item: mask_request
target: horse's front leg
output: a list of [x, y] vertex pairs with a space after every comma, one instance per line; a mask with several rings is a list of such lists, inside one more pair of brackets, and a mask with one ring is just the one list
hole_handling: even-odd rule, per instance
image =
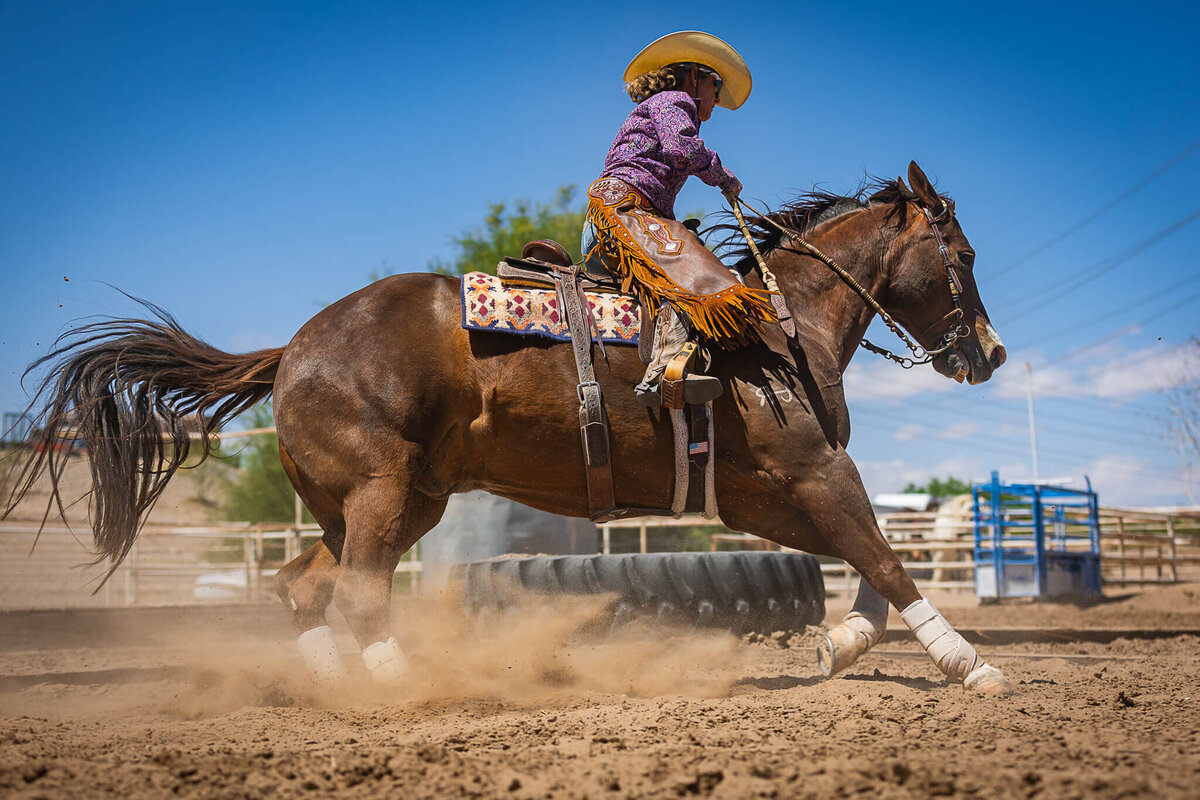
[[[875, 593], [895, 607], [936, 665], [947, 677], [962, 682], [967, 689], [995, 694], [1012, 691], [1001, 672], [984, 661], [973, 648], [920, 593], [882, 534], [856, 468], [844, 450], [828, 450], [819, 463], [805, 465], [800, 471], [804, 477], [788, 479], [783, 469], [767, 469], [766, 473], [778, 475], [778, 489], [799, 512], [799, 534], [763, 532], [764, 537], [801, 549], [834, 555], [847, 561], [875, 592], [861, 592], [850, 615], [830, 632], [830, 666], [843, 670], [881, 637], [887, 620]], [[845, 655], [837, 654], [840, 643]]]
[[830, 629], [825, 635], [823, 644], [818, 646], [817, 652], [818, 664], [823, 674], [828, 677], [843, 671], [882, 639], [885, 632], [889, 608], [887, 600], [866, 580], [861, 580], [853, 607], [840, 624]]

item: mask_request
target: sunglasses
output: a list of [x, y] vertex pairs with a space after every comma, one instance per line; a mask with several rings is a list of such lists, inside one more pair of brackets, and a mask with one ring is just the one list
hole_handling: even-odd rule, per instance
[[712, 75], [715, 86], [715, 95], [714, 100], [719, 103], [720, 97], [720, 93], [723, 86], [723, 80], [717, 72], [705, 66], [696, 64], [699, 75]]

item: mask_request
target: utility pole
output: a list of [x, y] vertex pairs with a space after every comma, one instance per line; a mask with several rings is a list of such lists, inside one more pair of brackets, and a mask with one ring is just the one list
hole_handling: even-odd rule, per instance
[[1036, 434], [1036, 427], [1034, 409], [1032, 375], [1030, 362], [1025, 362], [1027, 381], [1027, 390], [1029, 425], [1029, 429], [1031, 444], [1033, 475], [1035, 484], [1040, 478]]

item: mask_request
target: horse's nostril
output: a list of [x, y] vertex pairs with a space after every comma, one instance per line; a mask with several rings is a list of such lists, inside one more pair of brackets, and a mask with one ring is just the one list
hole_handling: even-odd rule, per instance
[[997, 346], [992, 352], [990, 356], [990, 362], [993, 368], [998, 368], [1005, 363], [1007, 358], [1006, 349], [1002, 346]]

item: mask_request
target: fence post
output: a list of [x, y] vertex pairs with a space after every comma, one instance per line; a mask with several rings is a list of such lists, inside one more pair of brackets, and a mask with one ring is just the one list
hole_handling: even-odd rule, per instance
[[606, 526], [602, 528], [602, 553], [605, 555], [611, 555], [611, 533], [609, 527]]
[[647, 524], [643, 521], [639, 527], [639, 552], [643, 554], [647, 553]]
[[1170, 539], [1171, 566], [1172, 582], [1178, 582], [1177, 557], [1175, 516], [1168, 516], [1168, 532]]
[[261, 600], [263, 583], [262, 578], [262, 566], [264, 554], [264, 533], [261, 525], [257, 531], [255, 539], [254, 564], [254, 579], [255, 591], [251, 601], [258, 602]]
[[255, 530], [260, 530], [260, 525], [243, 532], [243, 547], [245, 582], [245, 598], [246, 602], [250, 602], [253, 595], [252, 584], [254, 545], [254, 534]]
[[1118, 526], [1119, 548], [1119, 561], [1121, 582], [1123, 586], [1126, 584], [1125, 540], [1125, 530], [1124, 519], [1122, 515], [1118, 514], [1117, 519]]

